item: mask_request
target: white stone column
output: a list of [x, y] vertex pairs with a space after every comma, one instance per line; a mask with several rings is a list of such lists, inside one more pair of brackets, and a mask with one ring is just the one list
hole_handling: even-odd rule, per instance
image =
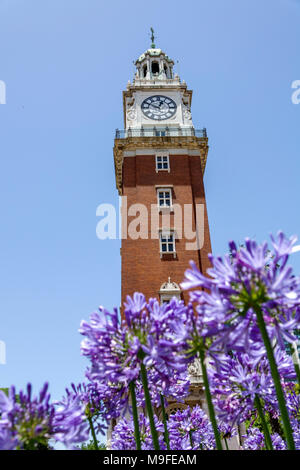
[[147, 60], [147, 73], [146, 77], [147, 79], [151, 79], [152, 76], [151, 71], [151, 67], [150, 58], [148, 55]]

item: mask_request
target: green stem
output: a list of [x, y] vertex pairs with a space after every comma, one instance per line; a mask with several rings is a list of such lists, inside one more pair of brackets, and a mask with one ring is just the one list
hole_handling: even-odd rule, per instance
[[292, 348], [293, 356], [292, 354], [294, 366], [297, 378], [297, 380], [300, 388], [300, 369], [299, 364], [296, 358], [297, 356], [298, 358], [298, 353], [297, 346], [295, 346], [295, 343], [292, 343]]
[[92, 418], [89, 414], [88, 419], [88, 420], [92, 436], [94, 444], [95, 450], [99, 450], [98, 443], [96, 436], [96, 435], [94, 427], [92, 420]]
[[134, 433], [136, 445], [137, 450], [141, 450], [141, 443], [139, 425], [138, 412], [136, 400], [135, 385], [134, 381], [129, 382], [129, 391], [130, 389], [132, 407], [134, 426]]
[[269, 362], [272, 376], [275, 387], [277, 398], [283, 426], [285, 436], [288, 449], [291, 450], [295, 450], [295, 447], [292, 430], [286, 405], [285, 399], [280, 380], [280, 377], [277, 366], [274, 356], [272, 346], [268, 335], [261, 308], [258, 306], [254, 307], [257, 318], [257, 322], [266, 348], [267, 355]]
[[208, 407], [210, 420], [213, 428], [216, 444], [217, 450], [223, 450], [222, 447], [220, 435], [218, 429], [215, 413], [211, 395], [210, 390], [205, 361], [204, 345], [203, 343], [203, 347], [200, 348], [200, 357], [203, 377], [205, 390], [206, 399]]
[[229, 450], [228, 443], [227, 444], [227, 440], [224, 436], [224, 439], [226, 450]]
[[261, 424], [263, 429], [266, 447], [267, 450], [273, 450], [273, 447], [271, 438], [268, 425], [266, 420], [265, 417], [262, 406], [261, 401], [258, 395], [256, 395], [255, 398], [254, 402], [260, 419]]
[[148, 384], [147, 375], [146, 369], [143, 363], [141, 363], [141, 377], [144, 390], [146, 406], [147, 411], [149, 419], [152, 438], [153, 442], [154, 450], [160, 450], [158, 435], [157, 431], [155, 427], [154, 419], [154, 415], [151, 401]]
[[164, 439], [168, 450], [170, 450], [169, 432], [168, 431], [167, 422], [168, 418], [165, 409], [164, 398], [162, 394], [161, 393], [160, 397], [162, 412], [164, 428]]
[[189, 437], [192, 450], [193, 448], [193, 442], [192, 435], [192, 431], [189, 431]]
[[238, 436], [239, 446], [242, 446], [242, 437], [241, 433], [240, 424], [237, 424]]

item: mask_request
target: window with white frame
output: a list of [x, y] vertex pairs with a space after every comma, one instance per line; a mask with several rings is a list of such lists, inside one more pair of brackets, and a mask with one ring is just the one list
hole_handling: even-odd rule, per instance
[[175, 245], [175, 232], [171, 230], [170, 231], [166, 231], [162, 230], [159, 235], [160, 245], [160, 252], [161, 256], [165, 254], [172, 254], [175, 256], [176, 252]]
[[162, 188], [157, 188], [157, 195], [158, 207], [161, 208], [171, 208], [172, 206], [172, 189], [170, 188], [166, 188], [160, 187]]
[[170, 172], [169, 155], [167, 154], [157, 154], [156, 157], [156, 172], [161, 171], [166, 171]]
[[169, 277], [167, 282], [164, 282], [161, 286], [159, 292], [160, 300], [161, 304], [168, 303], [169, 303], [174, 297], [181, 301], [181, 292], [180, 288], [178, 284], [174, 282], [171, 282], [171, 278]]

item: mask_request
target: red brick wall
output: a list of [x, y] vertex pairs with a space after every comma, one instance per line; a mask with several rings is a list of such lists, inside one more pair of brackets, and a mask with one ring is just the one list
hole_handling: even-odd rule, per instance
[[[208, 221], [205, 200], [205, 195], [200, 160], [200, 156], [176, 155], [170, 155], [170, 173], [163, 171], [156, 173], [155, 166], [155, 155], [149, 155], [124, 158], [123, 167], [123, 195], [127, 197], [127, 206], [137, 203], [141, 203], [147, 206], [149, 215], [148, 226], [149, 238], [133, 240], [129, 238], [123, 239], [121, 252], [122, 260], [122, 304], [127, 294], [131, 295], [136, 291], [143, 292], [148, 297], [158, 297], [158, 292], [162, 284], [167, 281], [170, 275], [172, 281], [180, 284], [191, 259], [195, 260], [201, 271], [205, 272], [208, 266], [207, 255], [211, 250]], [[157, 196], [156, 185], [173, 185], [172, 194], [173, 202], [181, 205], [188, 204], [205, 204], [204, 233], [204, 247], [200, 250], [185, 250], [186, 239], [176, 240], [176, 259], [171, 255], [164, 255], [161, 259], [159, 251], [159, 239], [151, 239], [150, 210], [152, 204], [157, 204]], [[195, 213], [193, 213], [193, 230], [195, 230]], [[128, 224], [136, 217], [128, 217], [127, 224]], [[173, 227], [174, 215], [171, 215], [171, 227]], [[184, 293], [184, 300], [188, 300], [188, 296]], [[162, 215], [160, 215], [160, 229]]]

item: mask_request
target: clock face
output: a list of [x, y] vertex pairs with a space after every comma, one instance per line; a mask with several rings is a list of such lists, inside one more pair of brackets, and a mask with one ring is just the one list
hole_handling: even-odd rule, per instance
[[146, 98], [142, 103], [141, 108], [144, 115], [149, 118], [153, 120], [159, 120], [157, 121], [168, 119], [174, 116], [176, 112], [177, 108], [176, 104], [172, 99], [165, 96], [160, 95], [157, 95]]

